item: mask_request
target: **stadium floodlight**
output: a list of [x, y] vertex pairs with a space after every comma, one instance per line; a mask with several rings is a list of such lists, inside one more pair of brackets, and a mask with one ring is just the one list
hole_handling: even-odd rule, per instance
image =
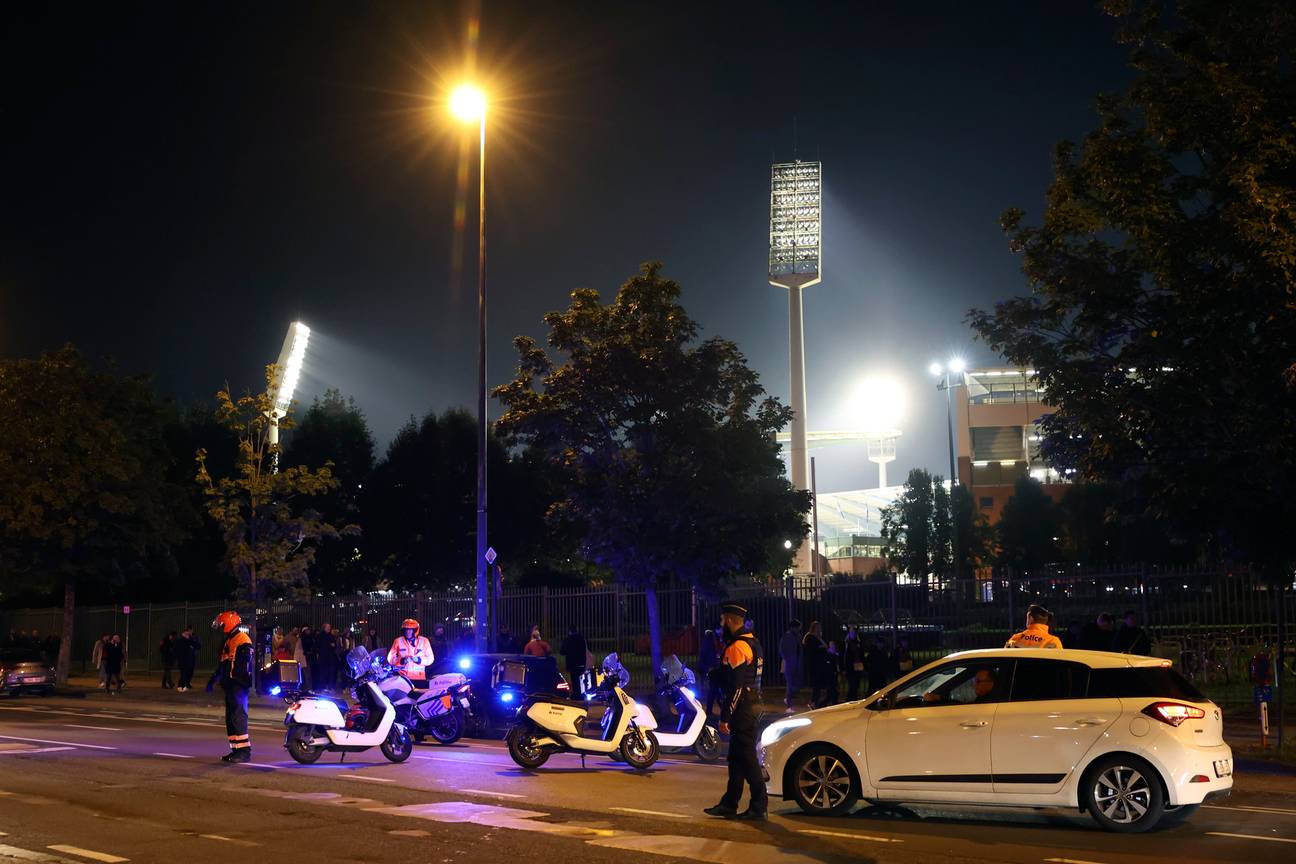
[[450, 99], [450, 110], [458, 118], [466, 122], [477, 122], [486, 112], [486, 99], [482, 90], [471, 85], [465, 84], [456, 88], [452, 93]]
[[[770, 284], [788, 289], [789, 298], [789, 336], [790, 406], [793, 412], [789, 449], [791, 481], [797, 490], [808, 491], [807, 426], [802, 289], [820, 282], [822, 274], [821, 219], [822, 189], [822, 167], [820, 162], [798, 162], [778, 163], [771, 166], [768, 278]], [[811, 562], [808, 549], [803, 542], [796, 553], [796, 571], [809, 573]]]
[[962, 358], [956, 357], [949, 360], [948, 367], [950, 372], [956, 375], [963, 373], [966, 367], [965, 361]]
[[285, 415], [291, 403], [303, 366], [310, 335], [310, 328], [299, 320], [290, 325], [277, 362], [272, 387], [273, 411], [277, 418]]
[[939, 377], [943, 375], [944, 371], [944, 367], [938, 362], [934, 362], [929, 365], [928, 370], [931, 375], [935, 377]]

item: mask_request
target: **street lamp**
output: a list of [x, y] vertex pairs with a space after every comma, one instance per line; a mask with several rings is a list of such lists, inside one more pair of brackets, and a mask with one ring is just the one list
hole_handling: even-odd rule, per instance
[[279, 420], [287, 414], [302, 370], [311, 329], [301, 321], [290, 323], [276, 366], [270, 389], [272, 404], [269, 414], [268, 440], [272, 450], [272, 473], [278, 473]]
[[486, 202], [485, 193], [486, 97], [481, 89], [465, 83], [454, 90], [450, 98], [450, 111], [460, 120], [466, 123], [477, 122], [479, 135], [479, 222], [478, 245], [478, 389], [477, 409], [478, 421], [476, 495], [476, 557], [475, 650], [480, 653], [487, 649], [485, 628], [488, 624], [487, 521], [487, 427], [486, 404]]
[[947, 404], [947, 433], [948, 437], [950, 477], [951, 491], [957, 482], [952, 403], [952, 389], [964, 386], [962, 375], [966, 367], [964, 360], [958, 357], [950, 359], [946, 365], [934, 362], [929, 367], [929, 373], [938, 378], [937, 391], [945, 391]]

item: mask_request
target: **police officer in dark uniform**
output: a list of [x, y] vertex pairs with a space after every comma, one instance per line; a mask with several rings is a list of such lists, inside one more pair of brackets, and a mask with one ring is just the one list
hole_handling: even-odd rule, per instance
[[[718, 680], [721, 691], [721, 733], [729, 735], [730, 741], [728, 757], [728, 787], [719, 804], [704, 811], [708, 815], [752, 821], [764, 821], [767, 817], [767, 791], [757, 752], [757, 723], [761, 710], [758, 685], [763, 669], [763, 651], [759, 642], [745, 625], [747, 610], [738, 604], [729, 603], [722, 606], [721, 622], [725, 639], [725, 648], [720, 662]], [[740, 814], [737, 809], [745, 783], [750, 789], [749, 808]]]
[[224, 691], [225, 719], [230, 751], [221, 761], [232, 763], [245, 763], [251, 761], [251, 748], [248, 730], [248, 705], [249, 691], [253, 684], [252, 639], [241, 627], [241, 619], [236, 611], [224, 611], [213, 621], [212, 628], [222, 633], [223, 641], [218, 665], [205, 690], [210, 693], [219, 680]]

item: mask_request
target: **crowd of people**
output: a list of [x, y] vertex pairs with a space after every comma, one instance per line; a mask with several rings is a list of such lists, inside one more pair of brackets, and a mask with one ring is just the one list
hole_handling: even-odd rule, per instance
[[59, 654], [60, 638], [56, 633], [42, 637], [37, 629], [34, 628], [28, 632], [11, 629], [2, 646], [5, 650], [38, 652], [45, 658], [51, 660]]

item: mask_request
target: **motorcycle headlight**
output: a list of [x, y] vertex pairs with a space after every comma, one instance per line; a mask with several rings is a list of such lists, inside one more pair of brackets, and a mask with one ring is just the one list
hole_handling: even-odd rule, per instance
[[793, 730], [811, 723], [810, 718], [790, 718], [772, 723], [762, 731], [759, 744], [762, 748], [769, 747]]

